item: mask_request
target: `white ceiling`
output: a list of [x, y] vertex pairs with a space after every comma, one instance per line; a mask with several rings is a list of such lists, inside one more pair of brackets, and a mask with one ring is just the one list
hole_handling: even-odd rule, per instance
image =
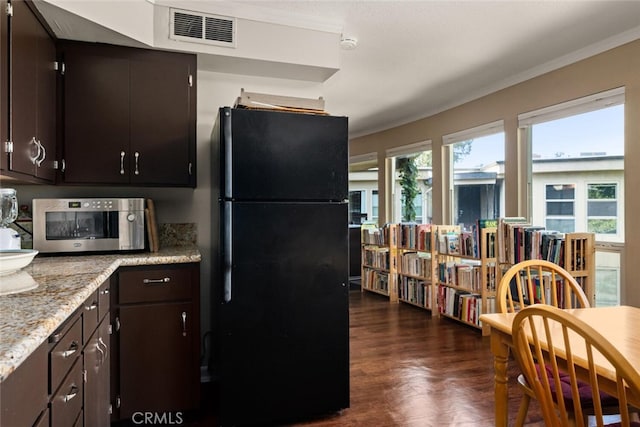
[[350, 119], [350, 132], [352, 137], [371, 133], [431, 115], [470, 100], [619, 45], [640, 38], [640, 0], [624, 1], [605, 0], [523, 1], [450, 1], [384, 1], [260, 0], [256, 1], [234, 0], [200, 2], [245, 11], [256, 9], [256, 16], [280, 17], [280, 22], [301, 22], [317, 28], [338, 28], [344, 36], [358, 38], [356, 50], [340, 50], [340, 69], [323, 84], [327, 111], [335, 115], [347, 115]]

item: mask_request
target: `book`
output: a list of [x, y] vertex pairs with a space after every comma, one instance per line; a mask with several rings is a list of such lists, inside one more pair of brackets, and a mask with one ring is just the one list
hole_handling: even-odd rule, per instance
[[454, 255], [459, 255], [460, 253], [460, 240], [458, 235], [456, 234], [450, 233], [452, 234], [448, 234], [445, 236], [446, 242], [447, 254]]
[[526, 218], [522, 217], [503, 217], [498, 219], [497, 234], [497, 254], [498, 262], [503, 263], [509, 263], [513, 264], [513, 244], [512, 229], [514, 224], [527, 224]]

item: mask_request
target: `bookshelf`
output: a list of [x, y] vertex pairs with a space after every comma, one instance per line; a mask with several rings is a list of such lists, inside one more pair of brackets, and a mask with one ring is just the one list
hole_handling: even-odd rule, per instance
[[397, 260], [397, 224], [388, 224], [378, 228], [362, 228], [361, 277], [361, 292], [372, 292], [388, 297], [392, 303], [398, 301], [396, 266]]
[[591, 305], [595, 305], [595, 234], [582, 232], [563, 233], [538, 227], [525, 223], [523, 219], [511, 220], [507, 218], [499, 220], [498, 233], [498, 262], [502, 271], [521, 261], [528, 259], [543, 259], [558, 264], [570, 273], [582, 287]]
[[557, 233], [522, 223], [480, 219], [472, 231], [461, 231], [459, 226], [408, 223], [388, 224], [379, 228], [363, 228], [362, 235], [361, 291], [377, 293], [386, 297], [393, 303], [403, 302], [430, 311], [432, 315], [446, 317], [482, 330], [479, 314], [496, 312], [496, 290], [503, 271], [519, 261], [533, 257], [549, 260], [562, 266], [581, 284], [592, 306], [595, 300], [595, 235], [591, 233]]
[[436, 307], [436, 279], [437, 275], [436, 266], [436, 235], [440, 226], [429, 224], [402, 223], [398, 225], [397, 269], [398, 301], [431, 311]]
[[438, 282], [437, 295], [438, 315], [450, 318], [481, 330], [480, 314], [495, 312], [495, 293], [499, 278], [499, 270], [496, 255], [496, 227], [477, 227], [474, 231], [452, 232], [443, 233], [438, 236], [437, 266]]

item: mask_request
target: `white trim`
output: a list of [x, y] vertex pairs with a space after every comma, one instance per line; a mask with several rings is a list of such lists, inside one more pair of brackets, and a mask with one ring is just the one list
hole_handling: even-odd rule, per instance
[[432, 140], [428, 140], [424, 141], [401, 146], [387, 149], [386, 152], [386, 157], [388, 158], [402, 156], [406, 156], [423, 152], [432, 149]]
[[377, 156], [378, 156], [377, 152], [369, 152], [371, 153], [367, 153], [358, 155], [350, 156], [349, 159], [349, 164], [353, 164], [362, 163], [373, 161], [377, 161]]
[[518, 115], [519, 127], [523, 127], [563, 118], [604, 108], [615, 105], [623, 104], [625, 99], [625, 87], [621, 87], [583, 97], [562, 103]]
[[442, 135], [443, 145], [447, 145], [472, 139], [504, 132], [504, 120], [499, 120], [494, 122], [489, 123], [475, 127], [446, 135]]

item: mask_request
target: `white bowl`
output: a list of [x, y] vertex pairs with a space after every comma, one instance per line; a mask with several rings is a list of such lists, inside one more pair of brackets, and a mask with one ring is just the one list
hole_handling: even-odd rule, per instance
[[14, 273], [30, 264], [38, 253], [38, 250], [4, 250], [0, 252], [0, 276], [6, 275]]

